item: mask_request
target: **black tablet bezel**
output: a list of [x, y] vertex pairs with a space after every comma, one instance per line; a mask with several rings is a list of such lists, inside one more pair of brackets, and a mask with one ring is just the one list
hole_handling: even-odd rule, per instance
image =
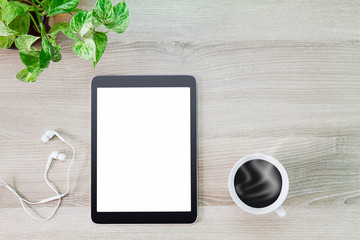
[[[91, 187], [91, 218], [94, 223], [113, 224], [121, 224], [172, 223], [194, 223], [197, 218], [197, 169], [196, 124], [196, 82], [194, 77], [186, 75], [165, 76], [162, 75], [158, 76], [97, 76], [92, 80], [91, 91], [92, 95], [91, 104]], [[191, 132], [191, 212], [97, 212], [97, 87], [190, 87]]]

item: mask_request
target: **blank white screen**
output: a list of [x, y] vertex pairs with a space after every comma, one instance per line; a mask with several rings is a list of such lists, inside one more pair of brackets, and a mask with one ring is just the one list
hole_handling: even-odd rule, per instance
[[191, 178], [190, 91], [189, 87], [137, 87], [133, 88], [97, 88], [97, 212], [151, 212], [174, 211], [191, 211]]

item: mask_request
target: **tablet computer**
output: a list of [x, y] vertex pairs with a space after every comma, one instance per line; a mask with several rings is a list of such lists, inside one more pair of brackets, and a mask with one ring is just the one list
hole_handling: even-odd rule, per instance
[[92, 81], [92, 87], [91, 146], [92, 150], [91, 179], [91, 216], [94, 223], [192, 223], [196, 221], [197, 215], [197, 178], [196, 147], [196, 85], [194, 77], [190, 76], [97, 76]]

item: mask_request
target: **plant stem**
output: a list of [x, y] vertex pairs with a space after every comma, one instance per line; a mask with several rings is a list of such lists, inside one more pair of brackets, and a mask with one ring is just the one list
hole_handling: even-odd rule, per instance
[[73, 10], [71, 11], [73, 12], [82, 12], [83, 10], [77, 8]]
[[38, 0], [34, 0], [42, 7], [44, 7], [40, 1]]
[[29, 14], [30, 17], [33, 22], [36, 29], [40, 34], [40, 31], [35, 20], [31, 14]]
[[32, 6], [36, 7], [36, 5], [33, 5], [35, 4], [28, 0], [20, 0], [21, 2], [25, 2], [31, 5]]
[[[46, 37], [46, 32], [45, 27], [42, 21], [41, 20], [39, 13], [37, 8], [35, 6], [35, 13], [36, 15], [41, 28], [41, 35], [42, 39], [44, 37]], [[34, 0], [31, 1], [34, 3]]]

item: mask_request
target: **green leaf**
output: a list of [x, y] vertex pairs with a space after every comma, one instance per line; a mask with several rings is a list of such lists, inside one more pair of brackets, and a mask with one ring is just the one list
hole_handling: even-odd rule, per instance
[[43, 70], [49, 66], [50, 60], [50, 55], [47, 53], [42, 49], [41, 51], [37, 50], [27, 51], [28, 50], [23, 50], [19, 52], [21, 60], [26, 67], [26, 71], [24, 70], [20, 71], [17, 76], [18, 79], [22, 81], [35, 81], [38, 76]]
[[[5, 21], [2, 14], [2, 11], [0, 10], [0, 22], [4, 22]], [[1, 9], [1, 0], [0, 1], [0, 7]]]
[[4, 49], [8, 49], [13, 43], [16, 37], [16, 35], [12, 35], [8, 36], [0, 36], [0, 47]]
[[39, 65], [40, 69], [44, 69], [48, 68], [48, 67], [50, 63], [51, 57], [50, 59], [50, 54], [49, 54], [43, 49], [41, 49], [40, 54]]
[[17, 32], [11, 29], [2, 22], [0, 22], [0, 36], [6, 36], [15, 35]]
[[45, 9], [48, 13], [47, 17], [48, 16], [52, 16], [61, 14], [66, 13], [72, 12], [77, 6], [79, 2], [79, 0], [50, 0], [42, 2], [45, 8]]
[[55, 39], [56, 38], [49, 38], [48, 40], [50, 44], [60, 51], [61, 50], [61, 46], [58, 44], [57, 43]]
[[68, 37], [73, 40], [77, 42], [81, 40], [78, 35], [71, 30], [70, 25], [69, 23], [60, 23], [62, 22], [55, 24], [53, 28], [51, 30], [48, 35], [49, 35], [54, 38], [55, 38], [60, 31], [62, 32]]
[[100, 19], [98, 20], [94, 15], [94, 13], [92, 13], [92, 17], [91, 18], [92, 24], [96, 27], [100, 27], [101, 25]]
[[10, 28], [15, 31], [20, 35], [23, 34], [27, 34], [29, 30], [30, 24], [30, 18], [29, 13], [27, 13], [25, 14], [17, 17], [9, 24], [9, 28]]
[[10, 1], [4, 6], [3, 10], [4, 18], [6, 23], [9, 24], [17, 17], [22, 15], [31, 7], [28, 5], [20, 2], [14, 1]]
[[13, 30], [8, 27], [1, 21], [0, 22], [0, 47], [4, 49], [8, 49], [13, 43], [16, 37], [17, 32]]
[[124, 32], [126, 29], [128, 25], [129, 21], [129, 12], [126, 3], [123, 1], [115, 5], [113, 8], [115, 19], [114, 21], [108, 24], [105, 24], [105, 28], [106, 27], [109, 29], [113, 29], [115, 32], [120, 33]]
[[87, 11], [82, 11], [72, 17], [70, 24], [70, 26], [73, 32], [79, 32], [81, 36], [82, 36], [88, 32], [93, 25], [92, 24], [91, 17], [92, 19], [92, 13]]
[[35, 73], [29, 72], [26, 68], [24, 69], [23, 69], [19, 72], [18, 72], [16, 76], [17, 78], [18, 79], [23, 82], [35, 82], [40, 73], [41, 72], [33, 72]]
[[28, 51], [24, 50], [19, 52], [21, 60], [26, 67], [26, 69], [30, 72], [35, 73], [40, 71], [40, 60], [39, 62], [40, 55], [40, 51]]
[[34, 7], [28, 4], [18, 1], [10, 1], [12, 2], [8, 2], [10, 3], [16, 7], [21, 8], [23, 8], [25, 12], [34, 11]]
[[89, 60], [95, 61], [96, 57], [96, 49], [95, 42], [90, 38], [85, 38], [85, 42], [76, 42], [73, 46], [73, 50], [75, 54], [84, 59]]
[[96, 65], [100, 59], [104, 52], [107, 44], [107, 37], [105, 33], [101, 32], [95, 32], [93, 35], [93, 40], [95, 44], [96, 48], [95, 57], [95, 59], [93, 63], [94, 67], [94, 69]]
[[26, 11], [32, 11], [34, 10], [34, 6], [32, 6], [23, 2], [17, 1], [11, 1], [12, 3], [13, 4], [19, 7], [21, 7]]
[[99, 26], [99, 23], [105, 24], [109, 24], [115, 20], [114, 12], [112, 6], [112, 4], [110, 0], [98, 0], [95, 5], [92, 15], [92, 20], [95, 26]]
[[0, 0], [0, 8], [4, 9], [4, 8], [8, 3], [8, 1], [6, 0]]
[[29, 50], [30, 52], [32, 44], [36, 42], [40, 37], [38, 37], [26, 34], [22, 34], [16, 38], [15, 43], [16, 47], [20, 50]]
[[120, 34], [120, 33], [124, 32], [127, 28], [129, 23], [129, 12], [126, 3], [123, 1], [114, 6], [115, 22], [111, 29], [115, 32]]
[[126, 1], [122, 1], [120, 2], [113, 7], [113, 10], [115, 15], [115, 19], [117, 20], [122, 17], [126, 17], [125, 18], [129, 15], [129, 11], [125, 2]]
[[60, 49], [56, 47], [55, 47], [45, 38], [43, 38], [42, 41], [42, 49], [45, 53], [49, 55], [51, 60], [54, 62], [58, 62], [60, 61], [62, 57], [60, 53]]
[[127, 28], [129, 23], [129, 18], [126, 18], [126, 19], [122, 21], [110, 30], [113, 30], [114, 32], [119, 34], [124, 32]]

